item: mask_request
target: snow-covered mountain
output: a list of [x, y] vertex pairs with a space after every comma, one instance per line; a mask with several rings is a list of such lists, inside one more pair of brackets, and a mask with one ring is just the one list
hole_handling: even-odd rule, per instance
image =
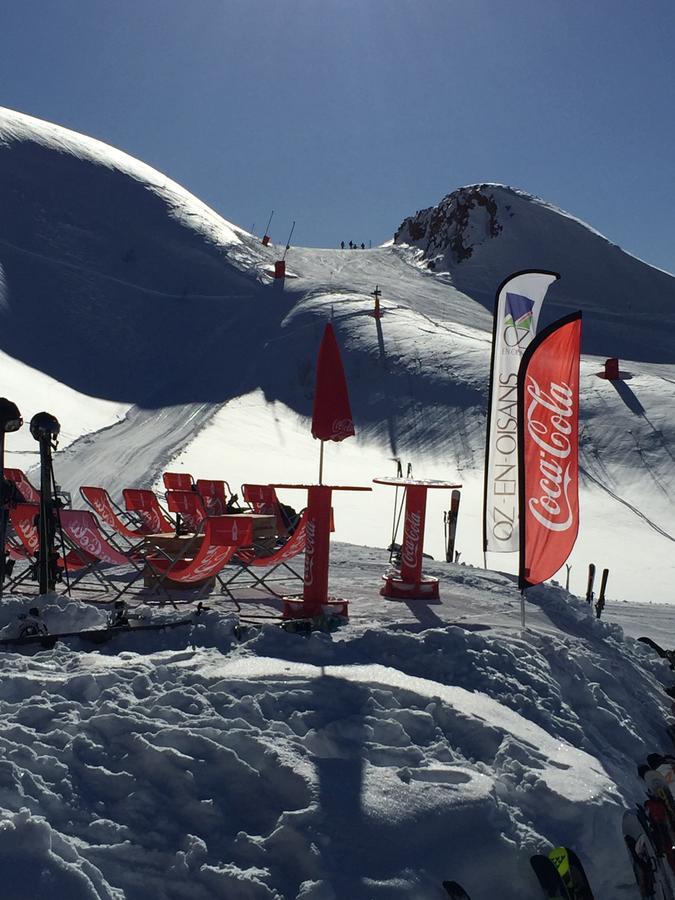
[[616, 356], [634, 360], [672, 363], [675, 357], [675, 343], [672, 336], [675, 325], [675, 277], [634, 257], [573, 216], [522, 191], [493, 183], [464, 187], [449, 194], [434, 207], [425, 209], [406, 219], [396, 232], [395, 243], [417, 247], [428, 270], [451, 275], [454, 286], [493, 309], [496, 287], [508, 273], [536, 267], [561, 273], [561, 278], [548, 292], [541, 323], [545, 324], [572, 310], [583, 309], [583, 351], [594, 355]]
[[[574, 556], [572, 586], [580, 591], [588, 561], [611, 567], [610, 595], [637, 598], [642, 578], [630, 555], [637, 542], [646, 548], [655, 573], [650, 596], [668, 600], [674, 576], [673, 447], [675, 439], [675, 348], [672, 337], [674, 279], [626, 254], [574, 218], [518, 191], [492, 185], [464, 188], [402, 224], [393, 245], [365, 251], [291, 248], [286, 257], [289, 276], [282, 284], [268, 274], [282, 251], [226, 221], [161, 173], [100, 142], [8, 110], [0, 111], [0, 347], [7, 356], [5, 393], [21, 401], [25, 418], [50, 405], [61, 420], [68, 449], [57, 458], [57, 477], [74, 493], [81, 483], [102, 483], [118, 494], [123, 486], [155, 483], [168, 464], [230, 481], [306, 479], [315, 471], [316, 448], [308, 435], [316, 352], [324, 324], [332, 315], [343, 350], [358, 439], [328, 450], [329, 477], [354, 481], [392, 472], [392, 456], [414, 462], [415, 474], [460, 479], [465, 486], [459, 546], [466, 561], [479, 563], [482, 467], [492, 304], [496, 287], [508, 273], [524, 267], [547, 267], [562, 273], [544, 305], [544, 322], [573, 307], [584, 310], [582, 381], [582, 529]], [[368, 502], [342, 496], [337, 502], [337, 537], [359, 543], [386, 544], [391, 498], [383, 488]], [[442, 509], [448, 498], [437, 496], [431, 501], [427, 549], [442, 554]], [[619, 354], [632, 379], [612, 384], [594, 377], [605, 356]], [[28, 468], [33, 444], [25, 429], [7, 443], [18, 463]], [[369, 314], [376, 284], [382, 291], [383, 320], [376, 322]], [[81, 397], [82, 416], [63, 402], [65, 389]], [[54, 380], [33, 381], [16, 360]], [[513, 559], [496, 556], [490, 564], [512, 570]]]

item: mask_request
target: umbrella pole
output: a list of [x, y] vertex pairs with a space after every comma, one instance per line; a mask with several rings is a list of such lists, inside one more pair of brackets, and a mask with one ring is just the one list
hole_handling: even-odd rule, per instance
[[320, 441], [320, 450], [319, 473], [319, 485], [323, 484], [322, 483], [323, 467], [324, 445], [324, 441]]

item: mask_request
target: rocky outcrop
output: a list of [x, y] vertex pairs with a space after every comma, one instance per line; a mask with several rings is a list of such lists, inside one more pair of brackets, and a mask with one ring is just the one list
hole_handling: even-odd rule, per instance
[[459, 189], [446, 196], [438, 205], [418, 212], [404, 221], [395, 234], [394, 242], [412, 245], [421, 249], [429, 267], [434, 270], [441, 271], [452, 267], [471, 257], [477, 245], [499, 236], [503, 227], [499, 219], [498, 205], [490, 185], [477, 185]]

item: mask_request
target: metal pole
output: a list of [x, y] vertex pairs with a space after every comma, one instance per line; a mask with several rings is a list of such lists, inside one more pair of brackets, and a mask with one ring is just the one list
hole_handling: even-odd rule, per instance
[[320, 450], [319, 473], [319, 485], [322, 485], [323, 469], [324, 444], [323, 439], [320, 443]]
[[296, 223], [294, 219], [292, 225], [289, 235], [284, 253], [282, 257], [282, 260], [284, 260], [287, 252], [290, 247], [290, 242]]
[[51, 477], [49, 461], [49, 438], [42, 436], [39, 442], [40, 462], [40, 488], [41, 492], [39, 520], [40, 518], [39, 537], [38, 566], [39, 576], [39, 593], [42, 597], [50, 591], [50, 563], [51, 543], [49, 539], [50, 531], [50, 525], [49, 518], [51, 514]]

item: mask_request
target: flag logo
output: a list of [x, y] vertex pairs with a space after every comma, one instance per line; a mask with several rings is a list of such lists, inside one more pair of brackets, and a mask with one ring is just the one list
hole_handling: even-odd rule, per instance
[[506, 326], [515, 328], [519, 331], [528, 332], [532, 329], [534, 301], [522, 295], [513, 293], [506, 293], [506, 307], [507, 313], [504, 320]]

